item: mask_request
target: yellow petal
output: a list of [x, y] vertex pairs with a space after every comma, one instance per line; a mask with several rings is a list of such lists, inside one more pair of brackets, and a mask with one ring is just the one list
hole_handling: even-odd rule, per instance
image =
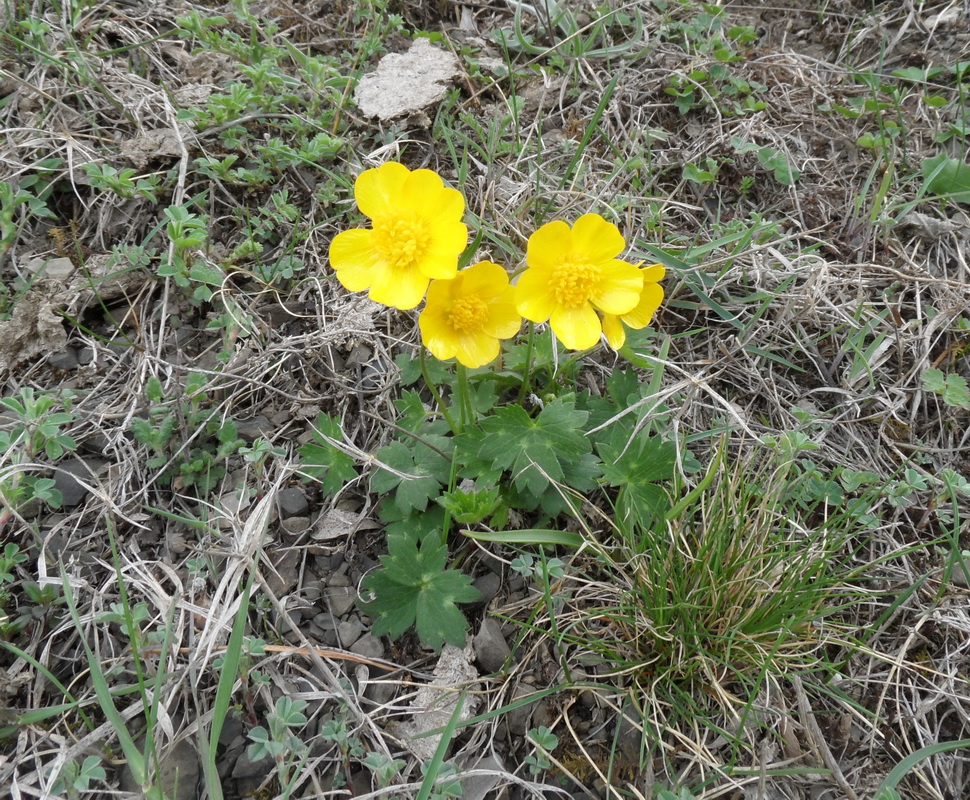
[[650, 322], [654, 314], [661, 304], [664, 296], [663, 288], [655, 283], [649, 283], [644, 286], [639, 303], [632, 311], [622, 315], [623, 321], [631, 328], [638, 329], [646, 327]]
[[599, 342], [602, 331], [600, 320], [597, 314], [588, 303], [578, 307], [568, 308], [559, 307], [553, 313], [550, 319], [550, 324], [554, 332], [566, 348], [572, 350], [584, 350], [593, 347]]
[[332, 240], [329, 251], [330, 263], [342, 285], [350, 291], [362, 291], [370, 287], [374, 270], [380, 261], [380, 256], [374, 246], [373, 231], [362, 229], [354, 229], [341, 232]]
[[509, 339], [517, 334], [521, 326], [521, 317], [516, 308], [514, 300], [514, 290], [509, 286], [503, 295], [489, 303], [489, 316], [484, 328], [485, 332], [500, 339]]
[[460, 363], [469, 368], [476, 368], [489, 363], [498, 356], [500, 347], [497, 339], [483, 332], [464, 333], [458, 340], [457, 359]]
[[429, 227], [430, 241], [427, 249], [417, 264], [417, 268], [428, 277], [447, 280], [455, 277], [458, 269], [458, 260], [467, 243], [468, 232], [466, 226], [460, 222], [452, 221], [431, 223]]
[[641, 269], [645, 284], [648, 282], [658, 282], [665, 277], [666, 269], [662, 264], [654, 264]]
[[431, 170], [421, 169], [411, 173], [404, 185], [401, 200], [402, 206], [419, 210], [422, 217], [430, 221], [452, 222], [461, 220], [465, 209], [465, 203], [462, 194], [457, 190], [444, 186], [441, 177]]
[[526, 258], [528, 266], [551, 269], [561, 263], [569, 257], [572, 251], [572, 241], [570, 228], [565, 222], [557, 220], [544, 225], [531, 235], [528, 241]]
[[643, 285], [642, 273], [636, 266], [620, 260], [612, 260], [601, 266], [599, 283], [592, 293], [590, 299], [595, 306], [606, 313], [621, 315], [634, 309], [639, 301]]
[[461, 275], [453, 280], [432, 280], [428, 289], [426, 303], [426, 309], [442, 312], [449, 307], [453, 300], [456, 288], [458, 288]]
[[[455, 356], [458, 350], [457, 338], [445, 315], [438, 310], [433, 309], [429, 306], [419, 315], [419, 326], [424, 344], [433, 355], [440, 360], [446, 360]], [[429, 289], [429, 304], [431, 294]]]
[[388, 162], [377, 168], [366, 170], [356, 180], [354, 189], [356, 202], [361, 212], [372, 219], [394, 212], [400, 208], [402, 191], [410, 172], [404, 165], [394, 162]]
[[613, 349], [618, 350], [624, 345], [626, 338], [626, 334], [625, 329], [619, 317], [611, 314], [604, 314], [602, 321], [602, 328], [609, 344]]
[[519, 278], [515, 288], [515, 293], [514, 297], [517, 310], [525, 318], [534, 322], [544, 322], [549, 318], [557, 306], [557, 302], [552, 292], [548, 277], [541, 270], [527, 269]]
[[428, 287], [429, 281], [428, 277], [416, 269], [393, 269], [385, 268], [382, 263], [374, 271], [374, 278], [369, 295], [371, 300], [385, 305], [403, 310], [408, 310], [417, 306], [421, 301]]
[[509, 278], [504, 268], [491, 262], [483, 261], [465, 269], [460, 273], [463, 278], [462, 291], [467, 293], [476, 294], [482, 298], [488, 300], [498, 297], [509, 288]]
[[597, 214], [586, 214], [579, 218], [572, 227], [572, 248], [578, 257], [597, 263], [614, 259], [625, 248], [625, 242], [617, 227]]

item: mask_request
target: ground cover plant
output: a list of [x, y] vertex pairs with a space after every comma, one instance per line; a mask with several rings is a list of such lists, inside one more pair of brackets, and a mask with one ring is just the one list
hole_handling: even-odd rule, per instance
[[239, 797], [966, 798], [970, 451], [967, 101], [970, 8], [960, 3], [707, 4], [696, 1], [430, 4], [396, 0], [160, 4], [81, 0], [8, 0], [0, 6], [0, 112], [4, 116], [0, 222], [0, 779], [16, 797]]

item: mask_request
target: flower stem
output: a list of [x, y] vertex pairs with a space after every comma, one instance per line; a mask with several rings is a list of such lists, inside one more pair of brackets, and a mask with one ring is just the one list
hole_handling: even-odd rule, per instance
[[518, 400], [518, 404], [522, 405], [530, 387], [531, 380], [532, 358], [534, 347], [535, 326], [533, 322], [528, 321], [528, 332], [525, 362], [523, 378]]
[[459, 425], [461, 429], [474, 421], [474, 413], [471, 401], [467, 372], [467, 368], [461, 364], [457, 364], [457, 390], [459, 406]]
[[419, 359], [421, 372], [426, 384], [443, 416], [452, 432], [456, 434], [460, 432], [460, 427], [456, 426], [455, 422], [443, 400], [440, 393], [431, 378], [427, 366], [425, 353], [425, 349], [422, 345], [419, 349]]

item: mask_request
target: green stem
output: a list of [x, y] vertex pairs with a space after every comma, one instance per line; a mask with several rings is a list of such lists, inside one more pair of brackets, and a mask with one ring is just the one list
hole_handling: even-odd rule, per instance
[[457, 364], [457, 389], [460, 417], [459, 425], [461, 429], [470, 424], [474, 421], [474, 413], [471, 401], [467, 372], [467, 368], [461, 364]]
[[531, 380], [532, 358], [534, 347], [535, 324], [529, 320], [528, 325], [527, 345], [523, 379], [517, 404], [522, 405], [528, 392]]
[[453, 433], [460, 433], [460, 427], [457, 427], [441, 396], [428, 371], [425, 354], [425, 349], [422, 345], [419, 349], [419, 357], [421, 372], [426, 384], [443, 416]]

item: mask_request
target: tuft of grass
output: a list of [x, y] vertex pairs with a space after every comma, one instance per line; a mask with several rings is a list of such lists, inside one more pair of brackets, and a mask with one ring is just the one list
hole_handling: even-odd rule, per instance
[[670, 731], [685, 723], [698, 730], [709, 727], [732, 741], [731, 726], [743, 733], [741, 721], [762, 705], [766, 687], [784, 684], [789, 675], [828, 677], [837, 670], [827, 657], [829, 647], [843, 644], [851, 631], [838, 622], [858, 600], [852, 558], [869, 538], [867, 520], [859, 511], [872, 505], [865, 499], [826, 506], [824, 492], [813, 492], [808, 485], [818, 475], [784, 454], [766, 457], [763, 451], [732, 461], [724, 444], [698, 484], [649, 527], [634, 518], [618, 518], [608, 539], [587, 532], [587, 539], [600, 541], [598, 569], [605, 568], [612, 580], [585, 578], [575, 592], [558, 587], [557, 602], [570, 598], [551, 629], [560, 649], [587, 653], [580, 659], [599, 673], [626, 682], [646, 730]]

